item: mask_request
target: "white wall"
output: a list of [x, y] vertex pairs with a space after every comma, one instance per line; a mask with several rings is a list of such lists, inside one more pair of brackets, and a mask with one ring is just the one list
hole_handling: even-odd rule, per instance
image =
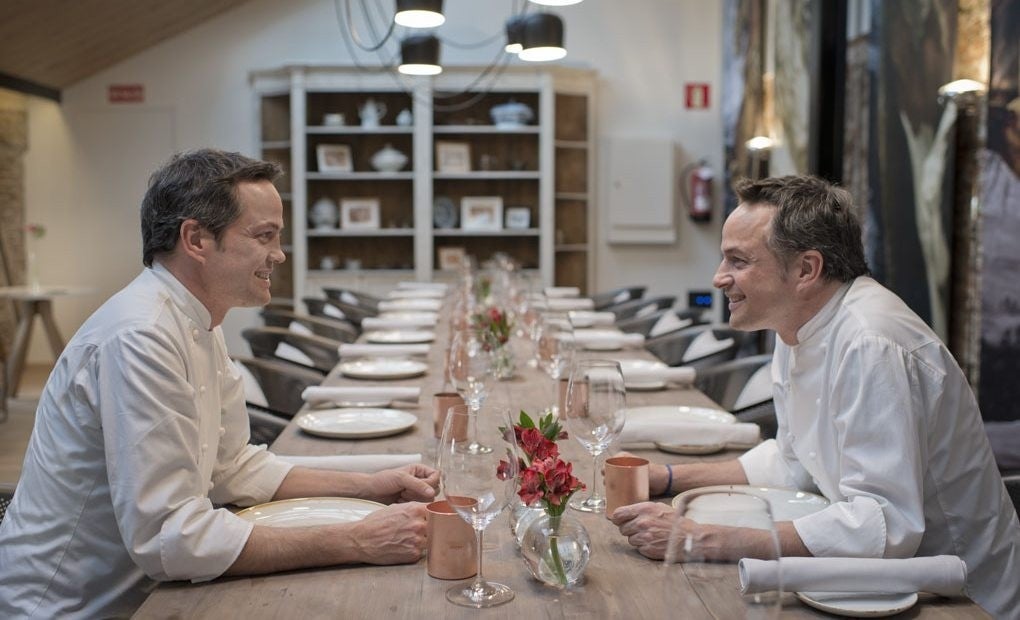
[[[46, 223], [49, 233], [42, 243], [40, 273], [44, 283], [82, 283], [96, 288], [94, 296], [60, 299], [55, 313], [67, 338], [102, 301], [133, 278], [141, 268], [137, 210], [148, 172], [175, 150], [211, 146], [255, 154], [255, 104], [248, 85], [248, 72], [290, 64], [350, 64], [351, 59], [341, 39], [332, 0], [254, 0], [66, 89], [62, 105], [34, 100], [30, 107], [30, 143], [27, 155], [27, 221]], [[722, 170], [721, 118], [718, 107], [721, 64], [721, 3], [696, 0], [590, 0], [557, 10], [566, 23], [567, 64], [596, 68], [599, 74], [598, 141], [623, 136], [659, 137], [674, 140], [692, 158], [706, 158], [715, 170]], [[673, 293], [684, 299], [687, 288], [708, 286], [717, 261], [720, 223], [696, 224], [680, 215], [677, 243], [669, 246], [606, 246], [603, 225], [597, 250], [595, 290], [627, 283], [647, 283], [651, 293]], [[448, 20], [439, 33], [459, 41], [478, 41], [499, 30], [513, 3], [490, 0], [449, 0], [444, 4]], [[683, 110], [683, 83], [690, 81], [711, 83], [713, 107], [706, 111]], [[115, 105], [106, 103], [106, 86], [116, 83], [139, 83], [145, 86], [145, 104]], [[444, 46], [444, 64], [486, 64], [496, 47], [468, 50]], [[228, 336], [236, 335], [238, 325], [251, 320], [252, 313], [234, 313], [225, 326]], [[35, 361], [49, 359], [42, 337], [36, 334], [30, 356]]]

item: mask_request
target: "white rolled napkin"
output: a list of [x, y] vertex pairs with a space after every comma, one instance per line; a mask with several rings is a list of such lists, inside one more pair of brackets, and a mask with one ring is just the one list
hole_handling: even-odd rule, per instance
[[783, 590], [794, 592], [912, 593], [921, 591], [947, 596], [962, 596], [967, 576], [967, 565], [957, 556], [942, 555], [931, 557], [918, 557], [906, 559], [805, 557], [793, 557], [770, 561], [744, 558], [739, 561], [738, 570], [742, 591], [747, 594], [777, 590], [781, 563]]
[[594, 309], [594, 303], [592, 299], [588, 298], [581, 298], [547, 298], [546, 305], [549, 310], [564, 312], [572, 310], [590, 310]]
[[361, 402], [376, 402], [388, 400], [416, 401], [420, 395], [420, 387], [394, 386], [309, 386], [302, 393], [303, 400], [309, 403], [328, 402], [356, 403]]
[[367, 317], [362, 320], [361, 325], [362, 329], [368, 330], [383, 329], [392, 329], [423, 328], [421, 327], [431, 328], [435, 326], [436, 321], [427, 317], [417, 318], [405, 318], [401, 317], [397, 318], [383, 317]]
[[373, 454], [369, 455], [300, 456], [276, 455], [279, 459], [297, 466], [319, 469], [325, 469], [350, 472], [371, 473], [401, 467], [405, 465], [420, 463], [422, 459], [422, 454]]
[[424, 289], [445, 291], [448, 285], [444, 283], [434, 282], [402, 281], [397, 284], [398, 289]]
[[580, 329], [575, 329], [573, 333], [574, 342], [578, 346], [600, 348], [611, 346], [643, 346], [645, 337], [641, 334], [610, 331], [603, 329], [592, 330]]
[[616, 317], [612, 312], [600, 312], [588, 310], [575, 310], [568, 313], [569, 319], [573, 326], [582, 328], [595, 326], [604, 327], [615, 325]]
[[625, 380], [634, 383], [658, 381], [663, 381], [672, 382], [680, 384], [689, 384], [693, 383], [696, 377], [696, 370], [691, 367], [686, 367], [682, 366], [678, 367], [647, 367], [637, 368], [621, 365]]
[[580, 290], [578, 287], [564, 286], [555, 286], [553, 287], [546, 287], [544, 291], [546, 296], [549, 298], [572, 298], [580, 296]]
[[395, 300], [384, 300], [379, 302], [378, 309], [383, 312], [390, 311], [435, 311], [439, 310], [442, 304], [441, 300], [421, 298], [417, 299], [410, 299], [406, 298]]
[[682, 329], [689, 326], [693, 323], [692, 319], [681, 319], [673, 312], [671, 311], [666, 313], [658, 319], [649, 332], [649, 337], [654, 337]]
[[694, 422], [671, 420], [670, 416], [647, 415], [643, 416], [629, 416], [619, 438], [621, 444], [653, 443], [690, 446], [724, 445], [749, 446], [757, 444], [760, 438], [760, 428], [755, 423], [722, 423]]
[[439, 289], [427, 289], [396, 289], [387, 293], [388, 299], [436, 299], [444, 297], [446, 291]]
[[708, 329], [694, 338], [683, 353], [682, 360], [684, 363], [703, 358], [721, 351], [731, 346], [734, 342], [732, 338], [726, 338], [721, 340], [717, 340], [712, 330]]
[[429, 350], [429, 344], [357, 344], [340, 344], [338, 350], [341, 358], [360, 357], [405, 357], [415, 355], [427, 355]]

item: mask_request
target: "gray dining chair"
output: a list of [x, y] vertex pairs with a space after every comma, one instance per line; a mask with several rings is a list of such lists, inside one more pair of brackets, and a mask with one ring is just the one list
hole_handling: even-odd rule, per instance
[[357, 339], [360, 333], [358, 329], [345, 320], [323, 316], [300, 315], [290, 311], [269, 308], [265, 308], [261, 313], [265, 325], [269, 327], [291, 328], [292, 324], [297, 324], [303, 326], [316, 335], [347, 343], [352, 343]]
[[377, 312], [379, 304], [382, 298], [366, 293], [349, 289], [343, 288], [323, 287], [323, 292], [327, 298], [363, 307], [369, 310]]
[[[242, 336], [248, 343], [254, 357], [289, 363], [299, 367], [316, 370], [325, 375], [339, 362], [339, 341], [314, 335], [301, 334], [285, 328], [269, 327], [258, 327], [242, 330]], [[283, 343], [295, 348], [307, 357], [308, 361], [298, 361], [280, 356], [277, 351]]]
[[597, 293], [591, 296], [594, 303], [594, 310], [602, 310], [615, 304], [642, 298], [648, 288], [645, 286], [630, 286], [615, 288], [608, 291]]
[[[747, 337], [746, 333], [725, 327], [715, 326], [706, 324], [689, 327], [681, 330], [646, 340], [645, 348], [669, 366], [690, 366], [700, 370], [734, 359]], [[714, 336], [717, 340], [732, 339], [730, 345], [709, 355], [692, 359], [685, 355], [693, 340], [706, 331], [712, 331]]]
[[702, 309], [697, 308], [675, 309], [666, 308], [661, 309], [650, 315], [641, 317], [633, 317], [616, 322], [616, 327], [625, 333], [639, 333], [647, 337], [655, 326], [665, 315], [672, 313], [681, 321], [690, 320], [688, 324], [658, 335], [659, 336], [688, 327], [706, 323]]
[[8, 508], [14, 496], [16, 485], [7, 483], [0, 483], [0, 523], [2, 523]]
[[696, 387], [724, 409], [732, 413], [742, 422], [754, 422], [760, 426], [763, 438], [775, 438], [778, 427], [773, 399], [770, 397], [755, 401], [749, 401], [747, 405], [742, 404], [740, 397], [752, 376], [771, 363], [772, 356], [767, 354], [736, 359], [698, 370], [695, 382]]
[[249, 443], [255, 445], [271, 445], [285, 429], [288, 423], [286, 419], [280, 417], [266, 409], [248, 402], [247, 406], [250, 432]]
[[615, 315], [617, 321], [643, 316], [663, 309], [667, 309], [673, 306], [676, 300], [675, 296], [658, 296], [656, 297], [637, 299], [605, 307], [602, 311], [611, 312]]
[[242, 357], [233, 357], [235, 361], [243, 365], [254, 377], [265, 397], [267, 406], [273, 413], [288, 418], [293, 417], [304, 404], [301, 394], [307, 387], [320, 385], [324, 377], [319, 371], [301, 367], [291, 362], [269, 359]]
[[[379, 312], [363, 306], [347, 303], [340, 300], [331, 298], [327, 299], [320, 299], [308, 297], [303, 299], [310, 313], [317, 316], [329, 316], [327, 306], [343, 315], [343, 319], [360, 329], [363, 318], [378, 316]], [[332, 318], [340, 318], [335, 316]]]

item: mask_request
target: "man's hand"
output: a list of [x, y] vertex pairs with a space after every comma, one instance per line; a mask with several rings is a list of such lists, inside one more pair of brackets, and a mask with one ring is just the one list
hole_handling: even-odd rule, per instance
[[621, 534], [628, 537], [630, 544], [636, 547], [641, 554], [652, 559], [660, 560], [664, 558], [675, 518], [674, 510], [668, 505], [650, 502], [644, 502], [621, 507], [614, 511], [610, 518], [613, 523], [619, 527]]
[[427, 542], [426, 511], [424, 503], [411, 502], [387, 507], [372, 513], [363, 520], [352, 525], [352, 541], [357, 549], [357, 560], [365, 563], [383, 565], [409, 563], [417, 562], [421, 557]]
[[416, 501], [430, 502], [435, 498], [439, 480], [439, 474], [437, 470], [422, 464], [412, 464], [400, 468], [381, 471], [368, 476], [363, 497], [384, 503]]

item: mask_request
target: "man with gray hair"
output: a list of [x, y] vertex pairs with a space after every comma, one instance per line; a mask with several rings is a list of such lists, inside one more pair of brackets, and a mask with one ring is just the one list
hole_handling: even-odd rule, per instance
[[[896, 296], [869, 277], [850, 194], [816, 177], [794, 176], [737, 183], [740, 204], [723, 225], [722, 260], [713, 282], [728, 297], [732, 326], [744, 330], [775, 329], [778, 339], [772, 363], [773, 392], [778, 424], [777, 439], [765, 441], [734, 461], [656, 466], [650, 469], [650, 493], [665, 494], [716, 484], [744, 484], [794, 488], [822, 493], [832, 504], [817, 513], [777, 524], [783, 556], [902, 558], [946, 554], [960, 556], [968, 566], [967, 594], [996, 617], [1016, 618], [1020, 611], [1020, 525], [993, 460], [975, 399], [958, 364], [933, 332]], [[750, 557], [763, 548], [764, 531], [703, 525], [675, 517], [664, 504], [644, 503], [617, 509], [610, 518], [644, 556], [663, 558], [675, 521], [679, 531], [706, 539], [722, 561]]]
[[[276, 165], [209, 148], [177, 155], [152, 175], [141, 209], [144, 272], [89, 317], [60, 356], [42, 394], [18, 489], [0, 530], [0, 617], [106, 617], [130, 615], [158, 580], [209, 580], [222, 575], [257, 574], [304, 567], [361, 562], [388, 564], [418, 561], [425, 541], [424, 501], [433, 499], [439, 475], [422, 464], [368, 475], [291, 467], [261, 447], [251, 446], [241, 379], [227, 354], [220, 326], [228, 309], [269, 303], [271, 273], [285, 258], [280, 246], [284, 208], [272, 182], [281, 172]], [[219, 507], [225, 504], [250, 505], [265, 501], [310, 496], [350, 496], [401, 504], [381, 509], [358, 523], [304, 528], [273, 528], [250, 523]]]

